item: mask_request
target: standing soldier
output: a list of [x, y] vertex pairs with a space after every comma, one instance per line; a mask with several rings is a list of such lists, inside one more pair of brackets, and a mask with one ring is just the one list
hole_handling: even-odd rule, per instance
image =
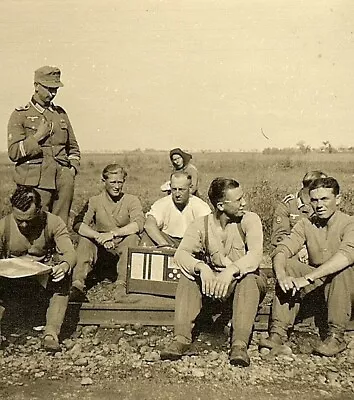
[[8, 151], [9, 157], [15, 164], [14, 179], [17, 185], [33, 187], [39, 192], [44, 210], [48, 210], [59, 216], [67, 223], [74, 192], [74, 178], [78, 171], [80, 159], [80, 150], [68, 117], [64, 109], [52, 103], [59, 87], [64, 86], [60, 80], [61, 71], [56, 67], [44, 66], [35, 71], [34, 80], [34, 94], [27, 105], [18, 107], [13, 111], [8, 124]]

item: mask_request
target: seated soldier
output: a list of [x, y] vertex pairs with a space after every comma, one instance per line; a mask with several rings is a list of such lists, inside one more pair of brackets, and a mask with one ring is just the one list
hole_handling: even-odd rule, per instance
[[246, 204], [243, 191], [238, 182], [232, 179], [222, 178], [216, 178], [211, 183], [208, 193], [209, 198], [214, 208], [214, 212], [207, 216], [198, 218], [189, 225], [174, 257], [176, 263], [181, 269], [183, 273], [178, 283], [175, 302], [174, 341], [161, 352], [161, 359], [179, 359], [188, 352], [192, 339], [192, 331], [203, 304], [209, 304], [204, 301], [208, 298], [226, 307], [231, 304], [232, 310], [232, 323], [233, 331], [231, 341], [230, 363], [234, 365], [247, 366], [251, 363], [247, 351], [252, 330], [259, 304], [266, 290], [266, 280], [264, 275], [259, 272], [259, 265], [262, 259], [263, 245], [263, 235], [261, 221], [258, 215], [244, 209]]
[[[47, 292], [50, 296], [49, 306], [47, 310], [43, 344], [44, 348], [49, 351], [55, 351], [60, 350], [58, 338], [67, 307], [70, 284], [70, 273], [76, 262], [76, 254], [65, 224], [61, 218], [50, 213], [41, 210], [41, 198], [37, 191], [30, 187], [19, 186], [11, 197], [12, 212], [0, 221], [0, 258], [21, 257], [25, 256], [40, 262], [49, 262], [51, 249], [55, 246], [59, 262], [53, 266], [46, 288]], [[17, 279], [0, 277], [0, 322], [5, 310], [4, 305], [10, 302], [14, 292], [18, 298], [22, 295], [18, 292], [25, 281], [33, 278], [21, 278]]]
[[126, 283], [128, 248], [137, 246], [139, 241], [138, 233], [142, 231], [144, 223], [144, 217], [140, 200], [134, 195], [123, 193], [123, 187], [127, 174], [124, 168], [117, 164], [109, 164], [102, 170], [102, 180], [105, 188], [100, 194], [90, 198], [81, 211], [74, 219], [73, 228], [80, 236], [77, 251], [77, 264], [73, 272], [72, 285], [70, 297], [72, 301], [84, 299], [85, 297], [87, 275], [91, 272], [98, 261], [109, 252], [117, 264], [116, 271], [118, 279], [114, 285], [114, 301], [130, 301], [126, 294]]
[[[309, 187], [310, 185], [315, 179], [327, 177], [327, 175], [320, 171], [309, 171], [304, 175], [302, 182], [302, 188], [296, 193], [287, 195], [278, 205], [275, 210], [273, 218], [273, 225], [271, 239], [271, 244], [275, 246], [291, 233], [289, 232], [301, 218], [310, 218], [313, 214], [313, 210], [310, 204]], [[308, 262], [308, 257], [306, 249], [304, 246], [296, 256], [301, 262]]]
[[171, 176], [171, 194], [158, 200], [152, 205], [150, 210], [146, 215], [145, 230], [146, 234], [141, 241], [141, 245], [151, 245], [177, 247], [179, 244], [188, 225], [197, 218], [209, 214], [211, 211], [209, 206], [201, 198], [191, 195], [191, 178], [189, 174], [185, 172], [174, 172]]
[[[344, 339], [344, 333], [351, 316], [352, 301], [354, 297], [354, 217], [343, 213], [338, 208], [340, 201], [339, 186], [337, 181], [331, 177], [317, 179], [311, 183], [309, 188], [310, 200], [315, 214], [310, 218], [303, 218], [296, 224], [291, 233], [280, 242], [273, 253], [273, 266], [277, 282], [272, 311], [269, 338], [261, 340], [260, 346], [271, 348], [284, 343], [287, 339], [288, 331], [293, 325], [301, 303], [308, 294], [318, 288], [323, 288], [328, 311], [328, 337], [314, 349], [315, 353], [326, 356], [332, 356], [344, 350], [346, 346]], [[301, 248], [305, 244], [309, 257], [309, 265], [291, 259]]]

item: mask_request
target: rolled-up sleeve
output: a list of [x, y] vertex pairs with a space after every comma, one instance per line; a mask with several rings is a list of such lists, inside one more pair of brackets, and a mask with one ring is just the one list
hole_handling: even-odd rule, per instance
[[130, 222], [134, 222], [137, 224], [138, 228], [138, 232], [140, 233], [142, 232], [144, 227], [145, 219], [142, 207], [140, 200], [137, 197], [133, 196], [130, 201], [129, 212], [129, 216]]
[[342, 239], [338, 252], [341, 253], [348, 259], [349, 265], [354, 263], [354, 222], [349, 222], [345, 227], [343, 233]]
[[75, 217], [73, 223], [73, 231], [78, 232], [81, 225], [83, 223], [91, 227], [93, 226], [96, 212], [94, 207], [92, 203], [92, 201], [88, 200], [81, 210]]
[[199, 219], [192, 222], [187, 229], [180, 244], [177, 249], [174, 258], [175, 263], [188, 278], [194, 280], [195, 272], [195, 268], [197, 264], [203, 262], [194, 256], [199, 253], [203, 250], [203, 246], [202, 225], [200, 221], [203, 221], [203, 219]]
[[262, 260], [263, 254], [263, 233], [262, 224], [260, 218], [257, 214], [253, 213], [247, 213], [242, 220], [241, 225], [242, 229], [245, 233], [245, 241], [247, 246], [247, 250], [245, 255], [238, 259], [236, 263], [242, 276], [250, 272], [257, 270]]
[[296, 223], [296, 224], [291, 231], [290, 235], [286, 237], [277, 245], [276, 249], [272, 252], [271, 257], [273, 257], [279, 253], [285, 253], [286, 258], [290, 258], [299, 252], [302, 247], [306, 242], [305, 227], [305, 222], [309, 223], [308, 219], [303, 219]]
[[158, 201], [153, 204], [152, 205], [150, 209], [146, 214], [146, 217], [151, 216], [155, 218], [158, 227], [160, 230], [163, 226], [164, 217], [163, 214], [163, 207], [161, 207], [160, 201]]
[[66, 262], [69, 266], [71, 271], [76, 263], [76, 253], [68, 232], [67, 228], [64, 222], [58, 217], [53, 218], [53, 233], [57, 254], [58, 252], [60, 262]]

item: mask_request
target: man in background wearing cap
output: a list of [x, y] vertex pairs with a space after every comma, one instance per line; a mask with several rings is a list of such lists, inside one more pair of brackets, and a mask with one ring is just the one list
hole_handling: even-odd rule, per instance
[[74, 179], [79, 167], [80, 157], [80, 150], [68, 117], [64, 109], [52, 103], [59, 87], [63, 86], [60, 77], [60, 71], [57, 67], [45, 66], [35, 70], [34, 83], [34, 94], [27, 105], [16, 108], [11, 115], [8, 125], [8, 151], [9, 157], [15, 164], [14, 180], [19, 185], [34, 187], [40, 194], [44, 210], [50, 211], [59, 216], [67, 223], [74, 192]]

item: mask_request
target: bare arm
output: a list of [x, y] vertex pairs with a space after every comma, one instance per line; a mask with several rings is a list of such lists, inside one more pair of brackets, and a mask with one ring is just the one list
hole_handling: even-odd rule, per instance
[[148, 215], [146, 219], [145, 225], [144, 227], [146, 232], [151, 239], [156, 243], [161, 246], [169, 245], [169, 244], [162, 234], [157, 224], [157, 222], [154, 216], [150, 215]]

